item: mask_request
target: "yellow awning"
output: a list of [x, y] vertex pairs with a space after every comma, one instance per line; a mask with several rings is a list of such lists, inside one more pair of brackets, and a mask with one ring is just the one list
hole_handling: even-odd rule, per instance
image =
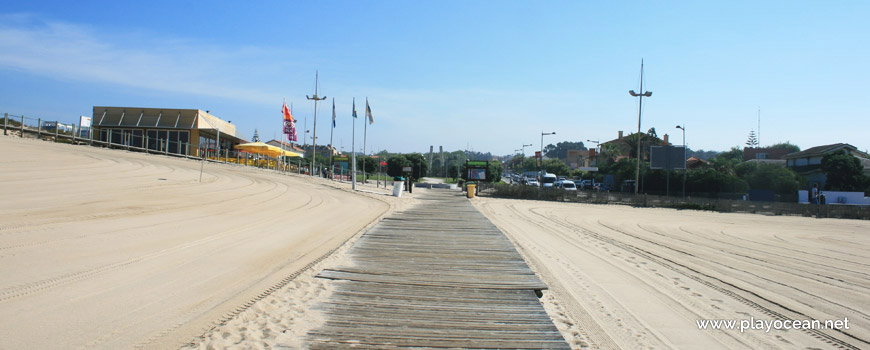
[[235, 149], [238, 150], [250, 153], [253, 153], [265, 155], [272, 157], [277, 157], [283, 155], [289, 157], [301, 157], [302, 155], [298, 153], [286, 150], [282, 150], [281, 148], [266, 144], [262, 142], [255, 142], [251, 143], [241, 144], [235, 146]]

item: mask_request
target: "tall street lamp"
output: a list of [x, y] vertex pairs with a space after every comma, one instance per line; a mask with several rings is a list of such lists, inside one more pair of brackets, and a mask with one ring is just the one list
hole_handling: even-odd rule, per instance
[[595, 140], [587, 139], [587, 142], [595, 143], [596, 145], [596, 167], [597, 165], [597, 161], [600, 151], [600, 144], [599, 140]]
[[522, 148], [522, 153], [523, 157], [521, 159], [521, 166], [523, 169], [524, 172], [524, 166], [525, 154], [524, 149], [525, 147], [529, 147], [534, 146], [531, 144], [523, 144], [521, 148]]
[[683, 136], [684, 157], [683, 157], [686, 164], [684, 171], [683, 186], [683, 197], [687, 196], [686, 195], [686, 187], [687, 165], [687, 150], [685, 140], [685, 123], [683, 126], [677, 125], [676, 128], [682, 130]]
[[315, 157], [316, 149], [316, 134], [317, 112], [317, 102], [321, 101], [326, 99], [326, 96], [318, 97], [318, 90], [319, 72], [316, 71], [316, 78], [315, 91], [313, 96], [306, 95], [306, 99], [314, 101], [314, 120], [313, 137], [312, 156], [310, 176], [315, 176], [314, 171], [316, 156]]
[[[639, 97], [638, 121], [637, 142], [637, 164], [636, 171], [635, 194], [639, 194], [639, 184], [640, 164], [642, 160], [641, 153], [641, 123], [642, 101], [642, 97], [650, 97], [653, 93], [649, 91], [645, 91], [642, 93], [637, 93], [633, 90], [629, 90], [629, 94], [634, 97]], [[639, 91], [643, 91], [643, 61], [642, 59], [641, 72], [641, 78], [640, 87]]]
[[539, 186], [543, 187], [543, 178], [544, 174], [543, 163], [543, 137], [547, 135], [554, 135], [557, 133], [553, 132], [549, 132], [549, 133], [542, 132], [541, 137], [541, 151], [540, 155], [541, 155], [540, 176]]

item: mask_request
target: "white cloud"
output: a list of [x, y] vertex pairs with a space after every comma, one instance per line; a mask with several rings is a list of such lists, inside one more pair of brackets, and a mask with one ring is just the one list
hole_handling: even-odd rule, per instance
[[146, 38], [134, 33], [101, 33], [87, 26], [55, 21], [40, 21], [29, 15], [7, 15], [0, 18], [0, 66], [46, 76], [93, 82], [108, 83], [167, 92], [203, 95], [260, 103], [273, 103], [281, 98], [279, 94], [267, 91], [247, 76], [264, 74], [263, 65], [256, 64], [266, 55], [265, 50], [253, 47], [228, 49], [198, 44], [182, 38]]

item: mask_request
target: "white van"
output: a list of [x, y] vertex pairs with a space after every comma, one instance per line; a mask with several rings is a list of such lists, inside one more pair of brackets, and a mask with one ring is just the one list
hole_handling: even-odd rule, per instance
[[553, 187], [555, 182], [557, 181], [557, 177], [555, 174], [545, 173], [542, 178], [541, 180], [542, 184], [542, 187], [546, 188], [549, 187]]

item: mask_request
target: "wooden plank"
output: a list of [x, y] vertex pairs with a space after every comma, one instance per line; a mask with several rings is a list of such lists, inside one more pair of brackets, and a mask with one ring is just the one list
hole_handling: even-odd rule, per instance
[[349, 261], [341, 266], [332, 266], [320, 272], [317, 277], [332, 279], [335, 289], [328, 301], [314, 306], [324, 314], [325, 323], [307, 334], [307, 346], [312, 349], [466, 348], [471, 349], [565, 349], [569, 348], [538, 300], [534, 291], [547, 288], [527, 265], [510, 241], [466, 200], [449, 191], [432, 191], [420, 199], [422, 204], [410, 210], [393, 214], [364, 234], [348, 252]]

